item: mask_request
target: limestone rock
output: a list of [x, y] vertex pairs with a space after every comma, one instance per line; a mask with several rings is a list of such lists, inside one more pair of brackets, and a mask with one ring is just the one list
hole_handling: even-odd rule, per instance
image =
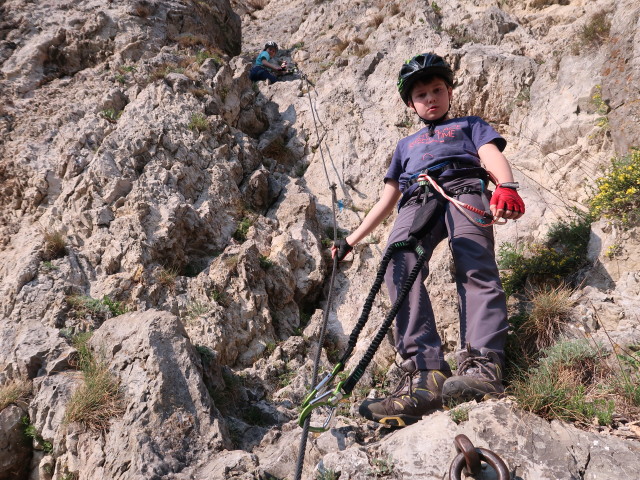
[[26, 414], [23, 409], [15, 405], [9, 405], [0, 412], [0, 478], [4, 480], [14, 479], [19, 480], [27, 478], [27, 472], [32, 453], [28, 440], [24, 434], [24, 424], [21, 418]]

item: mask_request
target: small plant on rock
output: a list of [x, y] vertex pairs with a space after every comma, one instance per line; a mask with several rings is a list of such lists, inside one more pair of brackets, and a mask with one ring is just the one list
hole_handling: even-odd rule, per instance
[[73, 338], [73, 343], [78, 352], [78, 368], [83, 372], [83, 383], [73, 394], [68, 404], [64, 419], [66, 423], [77, 422], [92, 430], [106, 430], [110, 419], [115, 416], [121, 415], [124, 411], [124, 404], [117, 379], [113, 375], [104, 361], [96, 357], [90, 348], [88, 343], [92, 333], [82, 333]]
[[609, 129], [609, 122], [608, 115], [610, 108], [602, 96], [602, 90], [601, 85], [596, 85], [594, 93], [591, 98], [591, 101], [596, 108], [596, 113], [601, 115], [596, 121], [596, 125], [606, 131], [610, 130]]
[[558, 337], [564, 330], [570, 318], [571, 310], [575, 302], [571, 298], [574, 290], [564, 285], [556, 287], [538, 287], [528, 293], [531, 304], [531, 311], [521, 326], [520, 331], [524, 334], [526, 339], [534, 344], [538, 350], [549, 347], [555, 343]]
[[1, 411], [11, 404], [16, 404], [17, 402], [24, 401], [28, 398], [31, 393], [32, 384], [29, 380], [18, 379], [16, 380], [11, 380], [0, 386], [0, 411]]
[[193, 131], [202, 132], [208, 129], [210, 125], [208, 120], [204, 114], [196, 113], [192, 115], [188, 125], [188, 128]]
[[321, 469], [317, 472], [315, 480], [338, 480], [339, 478], [339, 473], [329, 469]]
[[101, 116], [109, 122], [112, 123], [117, 123], [118, 120], [122, 114], [122, 111], [118, 111], [114, 109], [110, 108], [111, 109], [106, 109], [101, 111]]
[[459, 407], [453, 409], [449, 412], [452, 420], [457, 424], [464, 422], [469, 420], [469, 407]]
[[389, 455], [388, 457], [379, 459], [373, 459], [371, 463], [372, 463], [372, 468], [368, 473], [375, 478], [390, 476], [393, 474], [395, 467], [393, 458]]
[[628, 155], [612, 159], [610, 167], [606, 174], [596, 180], [597, 191], [590, 203], [591, 212], [596, 218], [603, 217], [618, 221], [627, 226], [637, 219], [640, 208], [640, 149], [633, 149]]
[[195, 301], [188, 304], [185, 316], [186, 320], [193, 320], [211, 311], [211, 305], [207, 303], [199, 302]]
[[65, 256], [67, 252], [67, 237], [60, 231], [46, 229], [43, 234], [44, 245], [42, 255], [43, 261], [50, 261]]
[[588, 22], [584, 25], [580, 31], [580, 38], [583, 44], [594, 46], [602, 45], [609, 37], [609, 33], [611, 28], [611, 22], [606, 11], [600, 11], [592, 16]]
[[174, 267], [162, 267], [157, 274], [157, 282], [164, 287], [172, 289], [175, 285], [179, 272], [178, 268]]
[[35, 442], [35, 446], [38, 450], [42, 450], [46, 454], [50, 454], [53, 450], [53, 446], [51, 442], [44, 440], [44, 439], [37, 430], [35, 426], [30, 422], [29, 417], [23, 416], [21, 420], [24, 427], [24, 434], [27, 438], [31, 439]]

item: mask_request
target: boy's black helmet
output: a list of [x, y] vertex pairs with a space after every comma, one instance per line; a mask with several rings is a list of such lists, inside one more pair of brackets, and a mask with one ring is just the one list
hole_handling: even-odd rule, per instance
[[265, 45], [263, 49], [264, 50], [266, 51], [269, 48], [274, 48], [277, 50], [278, 50], [278, 46], [277, 46], [276, 42], [272, 41], [268, 41]]
[[441, 57], [433, 53], [423, 53], [415, 56], [405, 62], [400, 71], [397, 82], [398, 91], [405, 104], [408, 104], [409, 99], [412, 87], [417, 80], [434, 75], [442, 78], [448, 85], [452, 87], [454, 82], [454, 77], [453, 72], [449, 64]]

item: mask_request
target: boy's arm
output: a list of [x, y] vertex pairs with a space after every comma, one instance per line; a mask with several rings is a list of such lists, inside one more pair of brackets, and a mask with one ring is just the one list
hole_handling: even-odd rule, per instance
[[277, 65], [274, 63], [264, 60], [262, 62], [263, 67], [264, 66], [266, 66], [274, 70], [280, 70], [282, 69], [281, 66]]
[[[515, 220], [521, 217], [524, 213], [524, 204], [521, 199], [516, 190], [508, 189], [505, 187], [497, 187], [492, 198], [490, 208], [493, 215], [497, 218], [511, 219]], [[490, 142], [477, 149], [482, 163], [485, 167], [495, 178], [499, 184], [513, 182], [514, 178], [509, 162], [495, 144]]]
[[354, 246], [358, 243], [376, 228], [394, 209], [401, 195], [398, 182], [394, 180], [388, 180], [385, 184], [381, 197], [378, 201], [366, 216], [358, 228], [345, 238], [349, 245]]
[[339, 255], [339, 260], [342, 260], [351, 249], [377, 227], [393, 210], [401, 195], [398, 182], [394, 180], [388, 180], [385, 184], [381, 197], [378, 201], [366, 216], [362, 222], [345, 240], [348, 244], [345, 250], [345, 246], [334, 245], [332, 248], [332, 257]]
[[508, 161], [506, 158], [494, 143], [491, 142], [481, 146], [478, 150], [481, 162], [490, 173], [492, 173], [499, 183], [513, 182], [514, 179], [512, 171]]

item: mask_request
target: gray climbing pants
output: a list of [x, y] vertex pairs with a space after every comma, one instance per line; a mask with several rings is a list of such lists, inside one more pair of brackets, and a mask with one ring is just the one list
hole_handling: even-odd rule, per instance
[[[495, 258], [493, 228], [477, 226], [466, 217], [450, 202], [446, 202], [444, 213], [427, 235], [419, 241], [430, 259], [435, 247], [447, 237], [454, 261], [460, 323], [460, 342], [463, 348], [467, 343], [476, 349], [486, 348], [495, 351], [504, 362], [504, 346], [508, 329], [506, 299], [500, 280]], [[424, 284], [429, 272], [427, 260], [397, 315], [394, 330], [394, 336], [397, 352], [405, 359], [412, 358], [418, 369], [449, 369], [443, 355], [441, 338], [438, 333], [430, 299]], [[394, 253], [384, 277], [391, 300], [395, 301], [406, 279], [416, 263], [417, 255], [413, 250], [401, 249]], [[387, 245], [407, 239], [416, 212], [420, 207], [420, 199], [414, 196], [401, 208], [389, 237]], [[481, 196], [488, 193], [466, 193], [456, 197], [461, 201], [485, 211], [485, 205]], [[453, 190], [465, 186], [478, 186], [478, 179], [456, 179], [443, 184], [444, 188]]]

